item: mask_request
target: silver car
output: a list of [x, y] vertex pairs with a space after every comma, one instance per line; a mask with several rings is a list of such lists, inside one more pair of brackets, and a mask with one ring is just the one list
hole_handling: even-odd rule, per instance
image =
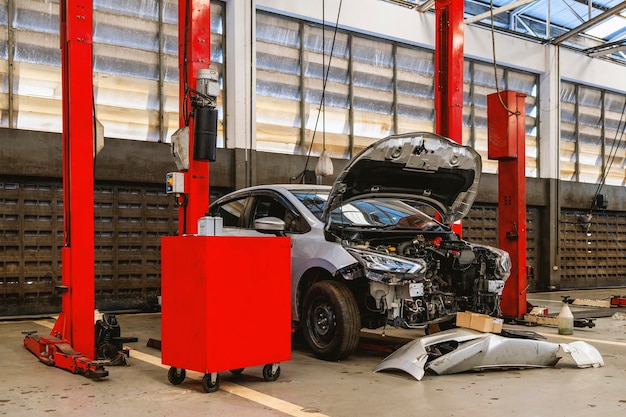
[[210, 208], [211, 215], [222, 216], [225, 234], [248, 235], [267, 231], [277, 225], [292, 241], [292, 321], [317, 357], [327, 360], [339, 360], [347, 357], [357, 348], [361, 327], [374, 328], [389, 325], [406, 328], [423, 328], [434, 323], [451, 323], [457, 311], [468, 310], [496, 316], [500, 314], [500, 298], [504, 284], [510, 273], [510, 259], [507, 253], [496, 248], [470, 243], [459, 238], [449, 226], [467, 214], [476, 196], [481, 170], [481, 158], [474, 150], [432, 133], [413, 133], [385, 138], [366, 148], [349, 162], [332, 187], [300, 184], [255, 186], [234, 192], [215, 201]]

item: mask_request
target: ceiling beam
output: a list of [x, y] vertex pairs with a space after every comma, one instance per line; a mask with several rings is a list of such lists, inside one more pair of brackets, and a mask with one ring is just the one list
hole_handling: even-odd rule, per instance
[[418, 11], [422, 12], [426, 12], [432, 8], [434, 6], [435, 0], [426, 0], [423, 4], [418, 7]]
[[416, 8], [417, 6], [414, 2], [407, 0], [382, 0], [384, 1], [398, 5], [412, 9]]
[[489, 10], [483, 13], [473, 16], [469, 18], [464, 21], [465, 24], [469, 24], [478, 22], [493, 15], [494, 16], [519, 7], [535, 1], [537, 0], [519, 0], [512, 3], [493, 9], [493, 11]]
[[591, 57], [595, 57], [608, 55], [616, 52], [625, 51], [626, 49], [626, 40], [619, 40], [621, 41], [612, 42], [597, 46], [598, 47], [588, 48], [582, 51], [584, 53]]
[[578, 26], [558, 37], [551, 42], [549, 42], [555, 45], [558, 45], [571, 38], [586, 30], [619, 13], [626, 8], [626, 0], [611, 8], [605, 12], [597, 16]]

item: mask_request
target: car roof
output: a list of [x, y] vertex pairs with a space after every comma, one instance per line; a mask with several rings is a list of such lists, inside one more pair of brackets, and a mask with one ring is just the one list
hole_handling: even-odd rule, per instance
[[305, 190], [328, 191], [332, 188], [328, 185], [306, 184], [267, 184], [265, 185], [258, 185], [237, 190], [238, 192], [260, 190], [267, 190], [267, 189], [279, 191], [285, 189], [291, 191]]

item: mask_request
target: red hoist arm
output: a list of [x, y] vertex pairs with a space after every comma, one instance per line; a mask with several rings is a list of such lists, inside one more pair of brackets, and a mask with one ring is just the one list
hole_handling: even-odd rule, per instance
[[[189, 150], [194, 149], [194, 120], [190, 115], [192, 107], [188, 88], [195, 88], [198, 70], [208, 68], [210, 64], [210, 0], [180, 0], [178, 4], [179, 10], [179, 76], [180, 82], [179, 101], [180, 127], [189, 126]], [[185, 177], [185, 196], [179, 207], [178, 218], [179, 224], [178, 228], [179, 236], [197, 233], [197, 220], [205, 215], [208, 209], [209, 199], [209, 163], [190, 158], [188, 171]]]

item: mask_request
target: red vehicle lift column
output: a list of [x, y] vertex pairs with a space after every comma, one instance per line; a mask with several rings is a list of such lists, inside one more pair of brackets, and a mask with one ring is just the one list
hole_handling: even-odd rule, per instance
[[464, 29], [463, 25], [464, 13], [464, 0], [435, 0], [436, 25], [435, 70], [435, 91], [436, 133], [452, 139], [458, 143], [462, 143], [462, 123], [464, 64]]
[[264, 364], [263, 376], [268, 382], [277, 379], [280, 374], [279, 362], [291, 359], [290, 242], [288, 237], [198, 235], [198, 219], [204, 216], [208, 209], [209, 173], [207, 161], [214, 161], [213, 145], [206, 146], [209, 152], [195, 152], [213, 132], [207, 127], [216, 126], [216, 111], [208, 112], [213, 94], [204, 94], [196, 86], [200, 70], [205, 75], [210, 63], [210, 0], [180, 0], [179, 5], [180, 123], [181, 129], [189, 128], [189, 154], [193, 153], [185, 179], [184, 193], [176, 192], [173, 182], [169, 184], [179, 200], [179, 235], [163, 237], [161, 241], [162, 329], [162, 363], [169, 365], [168, 380], [173, 384], [181, 384], [188, 369], [203, 373], [202, 386], [207, 393], [219, 389], [220, 379], [219, 372], [229, 370], [238, 374], [246, 367]]
[[526, 292], [527, 283], [526, 276], [526, 188], [525, 165], [525, 94], [507, 90], [488, 95], [487, 99], [488, 121], [488, 157], [499, 161], [498, 166], [498, 235], [499, 247], [510, 254], [512, 263], [511, 275], [506, 282], [502, 295], [501, 306], [503, 318], [522, 318], [527, 311]]
[[[464, 65], [464, 0], [435, 0], [436, 26], [435, 59], [435, 100], [436, 122], [435, 132], [462, 144], [462, 124]], [[452, 229], [458, 236], [462, 236], [462, 225], [459, 221], [452, 225]]]
[[[178, 4], [179, 28], [179, 104], [179, 126], [189, 126], [189, 150], [194, 149], [194, 118], [190, 117], [192, 102], [189, 88], [195, 88], [198, 70], [209, 68], [210, 62], [210, 0], [180, 0]], [[183, 201], [179, 201], [178, 224], [179, 236], [197, 233], [197, 220], [205, 215], [209, 204], [209, 162], [190, 158], [188, 171], [185, 175], [185, 195]]]
[[49, 337], [28, 334], [23, 344], [44, 363], [94, 378], [104, 377], [109, 374], [102, 366], [109, 361], [96, 361], [94, 315], [95, 301], [94, 262], [94, 144], [95, 134], [94, 129], [92, 65], [92, 2], [88, 0], [61, 0], [60, 5], [60, 35], [62, 58], [63, 121], [62, 152], [64, 219], [64, 245], [62, 249], [62, 285], [56, 288], [62, 292], [62, 310]]

